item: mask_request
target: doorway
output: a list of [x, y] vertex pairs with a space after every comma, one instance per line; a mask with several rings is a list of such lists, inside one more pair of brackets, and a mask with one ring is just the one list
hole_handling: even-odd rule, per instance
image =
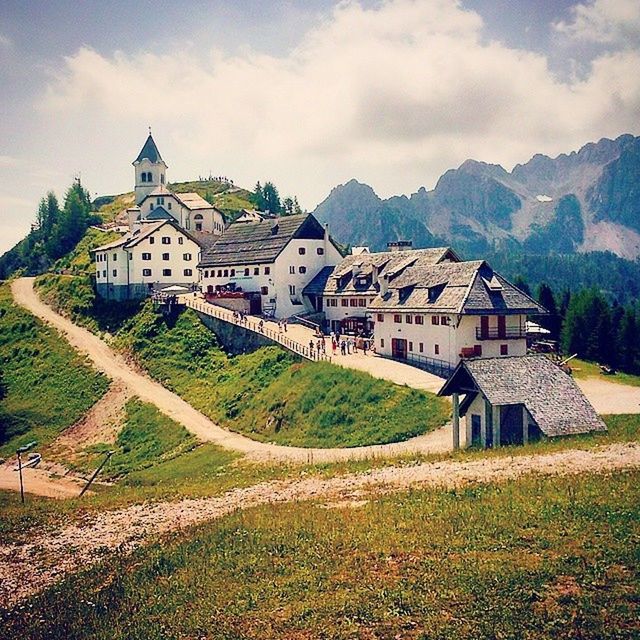
[[406, 359], [407, 355], [407, 339], [392, 338], [392, 357], [399, 359]]

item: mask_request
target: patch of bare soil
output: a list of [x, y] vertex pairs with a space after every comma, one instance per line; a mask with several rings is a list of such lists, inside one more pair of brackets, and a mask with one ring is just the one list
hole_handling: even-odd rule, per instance
[[[50, 498], [63, 499], [78, 496], [84, 483], [81, 479], [39, 468], [28, 468], [23, 470], [23, 478], [24, 490], [26, 494], [32, 494]], [[14, 458], [10, 461], [0, 466], [0, 490], [20, 491], [19, 474], [14, 468], [17, 463]], [[67, 471], [61, 468], [57, 471]]]
[[390, 467], [327, 479], [313, 478], [303, 480], [267, 482], [250, 487], [233, 490], [217, 497], [138, 505], [99, 514], [83, 522], [63, 527], [56, 531], [34, 531], [29, 544], [0, 544], [0, 606], [10, 607], [62, 579], [66, 574], [86, 568], [117, 551], [129, 551], [161, 535], [262, 504], [312, 500], [322, 500], [326, 502], [354, 502], [381, 494], [404, 490], [410, 487], [453, 487], [474, 483], [486, 483], [506, 481], [531, 473], [548, 476], [606, 472], [640, 467], [640, 443], [624, 443], [587, 451], [573, 450], [534, 456], [500, 457], [462, 462], [454, 461], [421, 464], [407, 467]]

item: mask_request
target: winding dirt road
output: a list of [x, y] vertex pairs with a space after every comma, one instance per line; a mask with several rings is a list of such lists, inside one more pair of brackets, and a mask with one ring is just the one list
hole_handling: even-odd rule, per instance
[[226, 449], [242, 453], [252, 460], [269, 462], [320, 463], [396, 456], [413, 453], [442, 453], [450, 450], [452, 446], [451, 426], [446, 426], [433, 432], [402, 442], [385, 445], [375, 445], [362, 447], [326, 449], [291, 447], [259, 442], [221, 428], [178, 396], [150, 378], [136, 371], [118, 354], [97, 336], [60, 315], [42, 301], [34, 290], [32, 277], [13, 280], [11, 287], [13, 298], [19, 304], [60, 332], [75, 349], [89, 357], [97, 368], [113, 380], [120, 381], [135, 395], [145, 401], [153, 404], [163, 413], [182, 425], [202, 441], [214, 443]]
[[332, 501], [361, 500], [381, 494], [423, 487], [453, 487], [473, 483], [487, 483], [511, 480], [527, 474], [554, 476], [607, 472], [640, 467], [640, 443], [623, 443], [591, 450], [568, 450], [553, 454], [497, 457], [479, 460], [430, 463], [401, 467], [388, 467], [357, 474], [349, 474], [328, 479], [313, 478], [291, 481], [273, 481], [231, 491], [216, 497], [137, 505], [96, 515], [91, 521], [61, 527], [57, 530], [31, 531], [28, 544], [0, 544], [0, 607], [10, 607], [62, 579], [67, 574], [86, 568], [113, 554], [115, 550], [128, 552], [166, 533], [222, 517], [233, 512], [263, 504], [313, 500]]

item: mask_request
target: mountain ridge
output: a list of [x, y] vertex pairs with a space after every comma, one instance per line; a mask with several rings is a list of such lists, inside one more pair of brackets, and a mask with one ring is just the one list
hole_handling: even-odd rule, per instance
[[534, 251], [544, 253], [565, 253], [605, 250], [628, 259], [640, 258], [640, 137], [624, 134], [614, 139], [602, 138], [597, 142], [589, 142], [576, 151], [560, 154], [554, 158], [536, 153], [524, 164], [516, 164], [510, 172], [500, 165], [469, 159], [442, 174], [431, 191], [421, 187], [412, 194], [380, 199], [370, 186], [353, 179], [335, 187], [313, 212], [320, 221], [329, 223], [335, 234], [349, 244], [367, 244], [377, 251], [383, 249], [390, 240], [413, 240], [416, 247], [445, 242], [474, 255], [495, 249]]

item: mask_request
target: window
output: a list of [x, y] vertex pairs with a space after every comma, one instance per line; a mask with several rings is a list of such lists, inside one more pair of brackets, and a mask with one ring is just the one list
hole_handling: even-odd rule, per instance
[[202, 231], [202, 223], [198, 222], [196, 222], [195, 226], [195, 230], [198, 231]]
[[245, 276], [249, 276], [250, 272], [249, 268], [245, 268], [244, 270], [244, 274]]
[[192, 254], [188, 253], [184, 253], [186, 254], [183, 254], [183, 260], [186, 261], [191, 261], [192, 259]]
[[254, 270], [254, 274], [255, 276], [259, 275], [259, 267], [255, 267]]
[[171, 276], [172, 274], [172, 270], [170, 269], [163, 269], [162, 274], [164, 276]]
[[147, 268], [145, 268], [144, 270], [143, 268], [142, 275], [146, 277], [153, 275], [152, 274], [152, 270]]
[[181, 235], [179, 238], [178, 236], [178, 244], [180, 245], [184, 244], [184, 239]]
[[163, 174], [162, 173], [160, 177], [161, 179], [161, 183], [164, 184], [165, 182], [165, 175]]
[[394, 323], [401, 323], [402, 321], [402, 316], [399, 314], [395, 314], [394, 317]]
[[264, 273], [265, 275], [269, 275], [270, 273], [270, 268], [269, 266], [265, 266], [264, 269]]
[[198, 221], [196, 220], [202, 221], [203, 219], [203, 218], [202, 214], [195, 214], [194, 216], [194, 220]]
[[366, 299], [358, 299], [358, 306], [361, 307], [366, 307], [367, 302]]
[[192, 276], [193, 274], [192, 269], [184, 269], [184, 276]]
[[349, 300], [349, 303], [350, 307], [356, 307], [358, 302], [358, 300], [354, 298], [353, 298]]
[[324, 255], [324, 248], [320, 247], [318, 247], [317, 250], [317, 255]]
[[443, 316], [441, 319], [441, 325], [449, 326], [451, 321], [451, 318], [448, 316]]
[[380, 313], [378, 313], [376, 317], [377, 321], [381, 323], [384, 322], [384, 315]]
[[113, 261], [117, 261], [117, 255], [115, 252], [113, 255]]
[[150, 210], [153, 210], [154, 208], [154, 204], [152, 201], [150, 204]]
[[341, 300], [341, 306], [344, 307], [348, 307], [349, 303], [348, 299], [344, 298], [342, 299]]
[[134, 259], [133, 258], [133, 254], [129, 253], [131, 254], [128, 254], [129, 261], [130, 260]]
[[421, 341], [421, 343], [419, 343], [419, 352], [422, 353], [424, 352], [424, 345]]
[[337, 299], [333, 298], [328, 298], [327, 301], [327, 306], [332, 307], [337, 307]]
[[163, 253], [162, 255], [162, 259], [166, 261], [170, 260], [170, 254], [168, 253]]
[[229, 276], [229, 272], [228, 269], [224, 269], [223, 272], [223, 277], [227, 277]]
[[158, 204], [164, 204], [164, 197], [157, 197], [156, 202]]
[[207, 278], [209, 277], [209, 273], [208, 270], [205, 270], [204, 273], [204, 277]]
[[440, 320], [439, 316], [433, 316], [432, 315], [431, 320], [432, 325], [438, 325], [440, 324]]
[[381, 338], [380, 343], [381, 348], [384, 348], [384, 339], [382, 339]]
[[268, 295], [268, 286], [262, 286], [261, 289], [261, 295]]
[[[170, 211], [172, 207], [172, 203], [170, 202], [168, 202], [168, 208]], [[164, 176], [163, 177], [164, 179]]]
[[405, 320], [407, 324], [412, 324], [413, 320], [413, 316], [409, 315], [407, 315]]
[[409, 351], [413, 351], [413, 342], [411, 341], [409, 341], [409, 345], [408, 349]]
[[233, 268], [231, 269], [230, 270], [230, 276], [233, 277], [234, 277], [236, 273], [234, 268]]
[[107, 272], [108, 271], [104, 270], [103, 269], [102, 276], [106, 278], [107, 274]]
[[435, 355], [439, 355], [440, 351], [439, 349], [439, 345], [437, 344], [435, 344], [434, 347], [434, 351]]
[[306, 248], [304, 247], [299, 247], [298, 250], [299, 255], [305, 255], [306, 253]]
[[218, 269], [217, 273], [217, 277], [222, 277], [222, 270], [220, 269]]
[[301, 274], [305, 274], [307, 270], [306, 267], [307, 266], [300, 266], [299, 269], [299, 273]]
[[291, 296], [297, 295], [296, 294], [296, 289], [295, 285], [289, 285], [289, 292]]
[[508, 345], [506, 344], [501, 344], [500, 347], [500, 354], [501, 356], [505, 356], [508, 355]]
[[142, 172], [141, 176], [141, 180], [142, 182], [146, 182], [147, 181], [146, 178], [146, 172]]
[[291, 265], [289, 268], [289, 273], [291, 274], [295, 274], [295, 266]]
[[145, 252], [147, 253], [142, 253], [142, 260], [145, 261], [150, 261], [151, 259], [151, 253]]
[[171, 244], [171, 239], [172, 238], [164, 236], [166, 237], [162, 237], [162, 244], [167, 245]]
[[149, 243], [152, 244], [156, 243], [155, 242], [155, 238], [154, 237], [150, 237], [149, 239]]
[[415, 324], [418, 325], [422, 325], [424, 324], [424, 320], [423, 316], [417, 315], [419, 316], [415, 316]]
[[147, 172], [147, 182], [151, 182], [153, 181], [153, 177], [151, 172]]
[[115, 268], [112, 272], [113, 277], [117, 277], [117, 271]]

